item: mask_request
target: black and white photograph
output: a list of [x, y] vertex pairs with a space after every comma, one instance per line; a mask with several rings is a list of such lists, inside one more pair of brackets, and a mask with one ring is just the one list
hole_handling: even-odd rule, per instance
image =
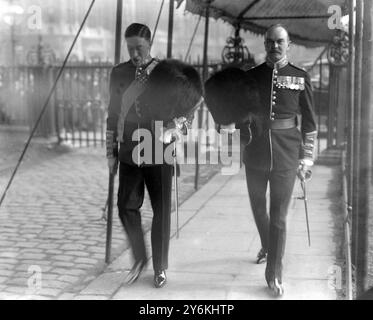
[[373, 300], [373, 0], [0, 0], [0, 300], [104, 300], [137, 301], [125, 307], [131, 319], [216, 317], [231, 319], [243, 311], [243, 303], [250, 301], [313, 300]]

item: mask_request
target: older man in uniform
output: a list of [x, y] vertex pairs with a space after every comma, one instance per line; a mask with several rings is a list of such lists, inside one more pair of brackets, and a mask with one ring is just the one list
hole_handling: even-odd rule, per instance
[[[252, 143], [245, 147], [243, 158], [245, 165], [248, 191], [255, 221], [260, 235], [262, 247], [257, 256], [257, 263], [267, 262], [265, 276], [268, 285], [275, 295], [279, 296], [283, 294], [284, 290], [282, 282], [282, 261], [285, 249], [286, 233], [286, 218], [298, 168], [300, 173], [304, 175], [308, 167], [313, 165], [313, 154], [316, 131], [315, 118], [313, 108], [313, 97], [310, 79], [309, 75], [303, 70], [289, 63], [287, 57], [290, 42], [287, 30], [281, 25], [274, 25], [267, 30], [265, 37], [266, 62], [247, 71], [247, 74], [255, 79], [259, 89], [260, 103], [256, 114], [262, 119], [263, 129], [261, 134], [253, 139]], [[267, 212], [266, 193], [268, 183], [270, 193], [269, 216]]]

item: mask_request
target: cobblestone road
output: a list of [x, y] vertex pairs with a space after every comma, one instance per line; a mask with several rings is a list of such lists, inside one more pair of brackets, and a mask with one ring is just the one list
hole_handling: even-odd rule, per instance
[[[39, 143], [32, 145], [29, 156], [17, 175], [0, 210], [0, 299], [29, 299], [48, 298], [55, 299], [63, 295], [65, 291], [72, 292], [81, 289], [80, 283], [96, 276], [105, 268], [104, 261], [106, 233], [106, 222], [101, 219], [107, 194], [107, 171], [103, 147], [75, 149], [64, 147], [51, 148]], [[181, 168], [180, 188], [180, 200], [184, 202], [194, 191], [194, 165], [188, 165]], [[127, 248], [127, 242], [115, 209], [113, 228], [112, 253], [113, 259]], [[10, 175], [10, 168], [17, 156], [2, 157], [2, 171], [0, 171], [0, 187], [2, 192]], [[204, 183], [218, 171], [217, 167], [200, 166], [200, 184]], [[144, 228], [149, 230], [152, 214], [148, 199], [146, 199], [142, 210]], [[42, 288], [35, 293], [34, 289], [37, 284], [38, 274], [33, 272], [41, 270]], [[5, 148], [4, 142], [0, 148]]]

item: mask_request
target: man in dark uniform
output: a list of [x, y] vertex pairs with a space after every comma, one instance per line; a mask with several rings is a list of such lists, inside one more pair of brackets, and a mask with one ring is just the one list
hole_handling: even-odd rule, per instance
[[[127, 28], [125, 34], [130, 60], [114, 67], [111, 74], [110, 85], [110, 100], [108, 109], [107, 130], [107, 155], [109, 167], [112, 173], [116, 173], [118, 162], [120, 160], [118, 199], [119, 216], [126, 232], [131, 246], [135, 262], [127, 278], [127, 283], [132, 283], [137, 280], [147, 261], [140, 211], [144, 198], [144, 183], [147, 187], [154, 212], [151, 237], [154, 274], [154, 285], [161, 288], [166, 282], [166, 276], [165, 271], [168, 265], [168, 255], [170, 231], [171, 194], [172, 178], [172, 166], [165, 164], [150, 166], [140, 166], [134, 162], [132, 155], [137, 142], [132, 140], [132, 135], [136, 130], [141, 128], [151, 130], [151, 121], [143, 120], [136, 110], [135, 101], [141, 93], [140, 86], [146, 81], [148, 76], [158, 61], [150, 56], [151, 33], [148, 27], [142, 24], [134, 23]], [[120, 143], [119, 154], [118, 150], [117, 139]]]
[[[277, 295], [283, 295], [282, 274], [282, 261], [285, 249], [286, 231], [286, 218], [298, 168], [300, 175], [304, 175], [308, 167], [313, 165], [313, 156], [314, 142], [316, 138], [316, 128], [313, 107], [313, 97], [310, 79], [309, 75], [303, 70], [289, 63], [286, 57], [290, 42], [287, 30], [282, 25], [274, 25], [268, 29], [265, 36], [266, 62], [247, 71], [248, 75], [256, 80], [259, 92], [260, 103], [255, 115], [260, 118], [263, 128], [262, 133], [254, 138], [251, 144], [247, 145], [244, 151], [243, 158], [245, 165], [248, 190], [255, 221], [260, 235], [262, 249], [258, 252], [257, 263], [267, 262], [265, 276], [268, 286]], [[270, 194], [270, 208], [268, 217], [266, 202], [266, 192], [268, 183]], [[301, 116], [301, 122], [297, 121]]]
[[[151, 57], [150, 52], [151, 33], [148, 27], [142, 24], [134, 23], [126, 29], [125, 34], [130, 60], [114, 67], [111, 74], [110, 85], [110, 100], [108, 110], [106, 140], [108, 164], [111, 172], [116, 173], [119, 159], [120, 164], [119, 173], [118, 206], [120, 219], [128, 236], [135, 262], [127, 278], [127, 283], [132, 283], [137, 280], [147, 261], [147, 257], [140, 211], [144, 198], [145, 184], [149, 194], [154, 215], [152, 220], [151, 237], [152, 256], [154, 273], [154, 284], [158, 289], [166, 284], [166, 270], [168, 266], [168, 259], [170, 228], [172, 175], [173, 168], [171, 163], [164, 155], [165, 150], [170, 146], [172, 136], [178, 136], [186, 133], [192, 122], [195, 107], [201, 98], [202, 92], [202, 86], [198, 72], [193, 67], [176, 60], [168, 60], [160, 61]], [[164, 133], [158, 132], [159, 128], [154, 124], [157, 119], [163, 121]], [[151, 143], [144, 141], [150, 132]], [[165, 112], [169, 116], [173, 115], [174, 119], [165, 117]], [[150, 153], [150, 159], [144, 155]], [[120, 144], [119, 153], [117, 140]]]

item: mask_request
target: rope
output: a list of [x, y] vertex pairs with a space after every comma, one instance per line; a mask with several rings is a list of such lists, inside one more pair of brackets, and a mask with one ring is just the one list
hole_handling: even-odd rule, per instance
[[49, 93], [41, 111], [37, 120], [33, 128], [27, 141], [20, 157], [15, 168], [7, 185], [2, 195], [0, 202], [0, 208], [6, 196], [7, 192], [11, 185], [21, 163], [27, 150], [32, 139], [41, 120], [43, 115], [47, 108], [51, 98], [56, 88], [58, 82], [63, 72], [68, 60], [77, 40], [86, 21], [96, 0], [92, 0], [92, 1], [76, 35], [66, 56], [57, 76]]
[[154, 28], [153, 35], [152, 37], [150, 46], [152, 46], [155, 36], [158, 26], [161, 14], [163, 9], [164, 1], [165, 0], [162, 0], [162, 1], [158, 15], [155, 27]]
[[200, 15], [196, 25], [191, 39], [189, 45], [187, 52], [185, 56], [184, 61], [187, 61], [187, 59], [190, 53], [192, 44], [193, 44], [194, 40], [195, 37], [201, 20], [202, 16]]

